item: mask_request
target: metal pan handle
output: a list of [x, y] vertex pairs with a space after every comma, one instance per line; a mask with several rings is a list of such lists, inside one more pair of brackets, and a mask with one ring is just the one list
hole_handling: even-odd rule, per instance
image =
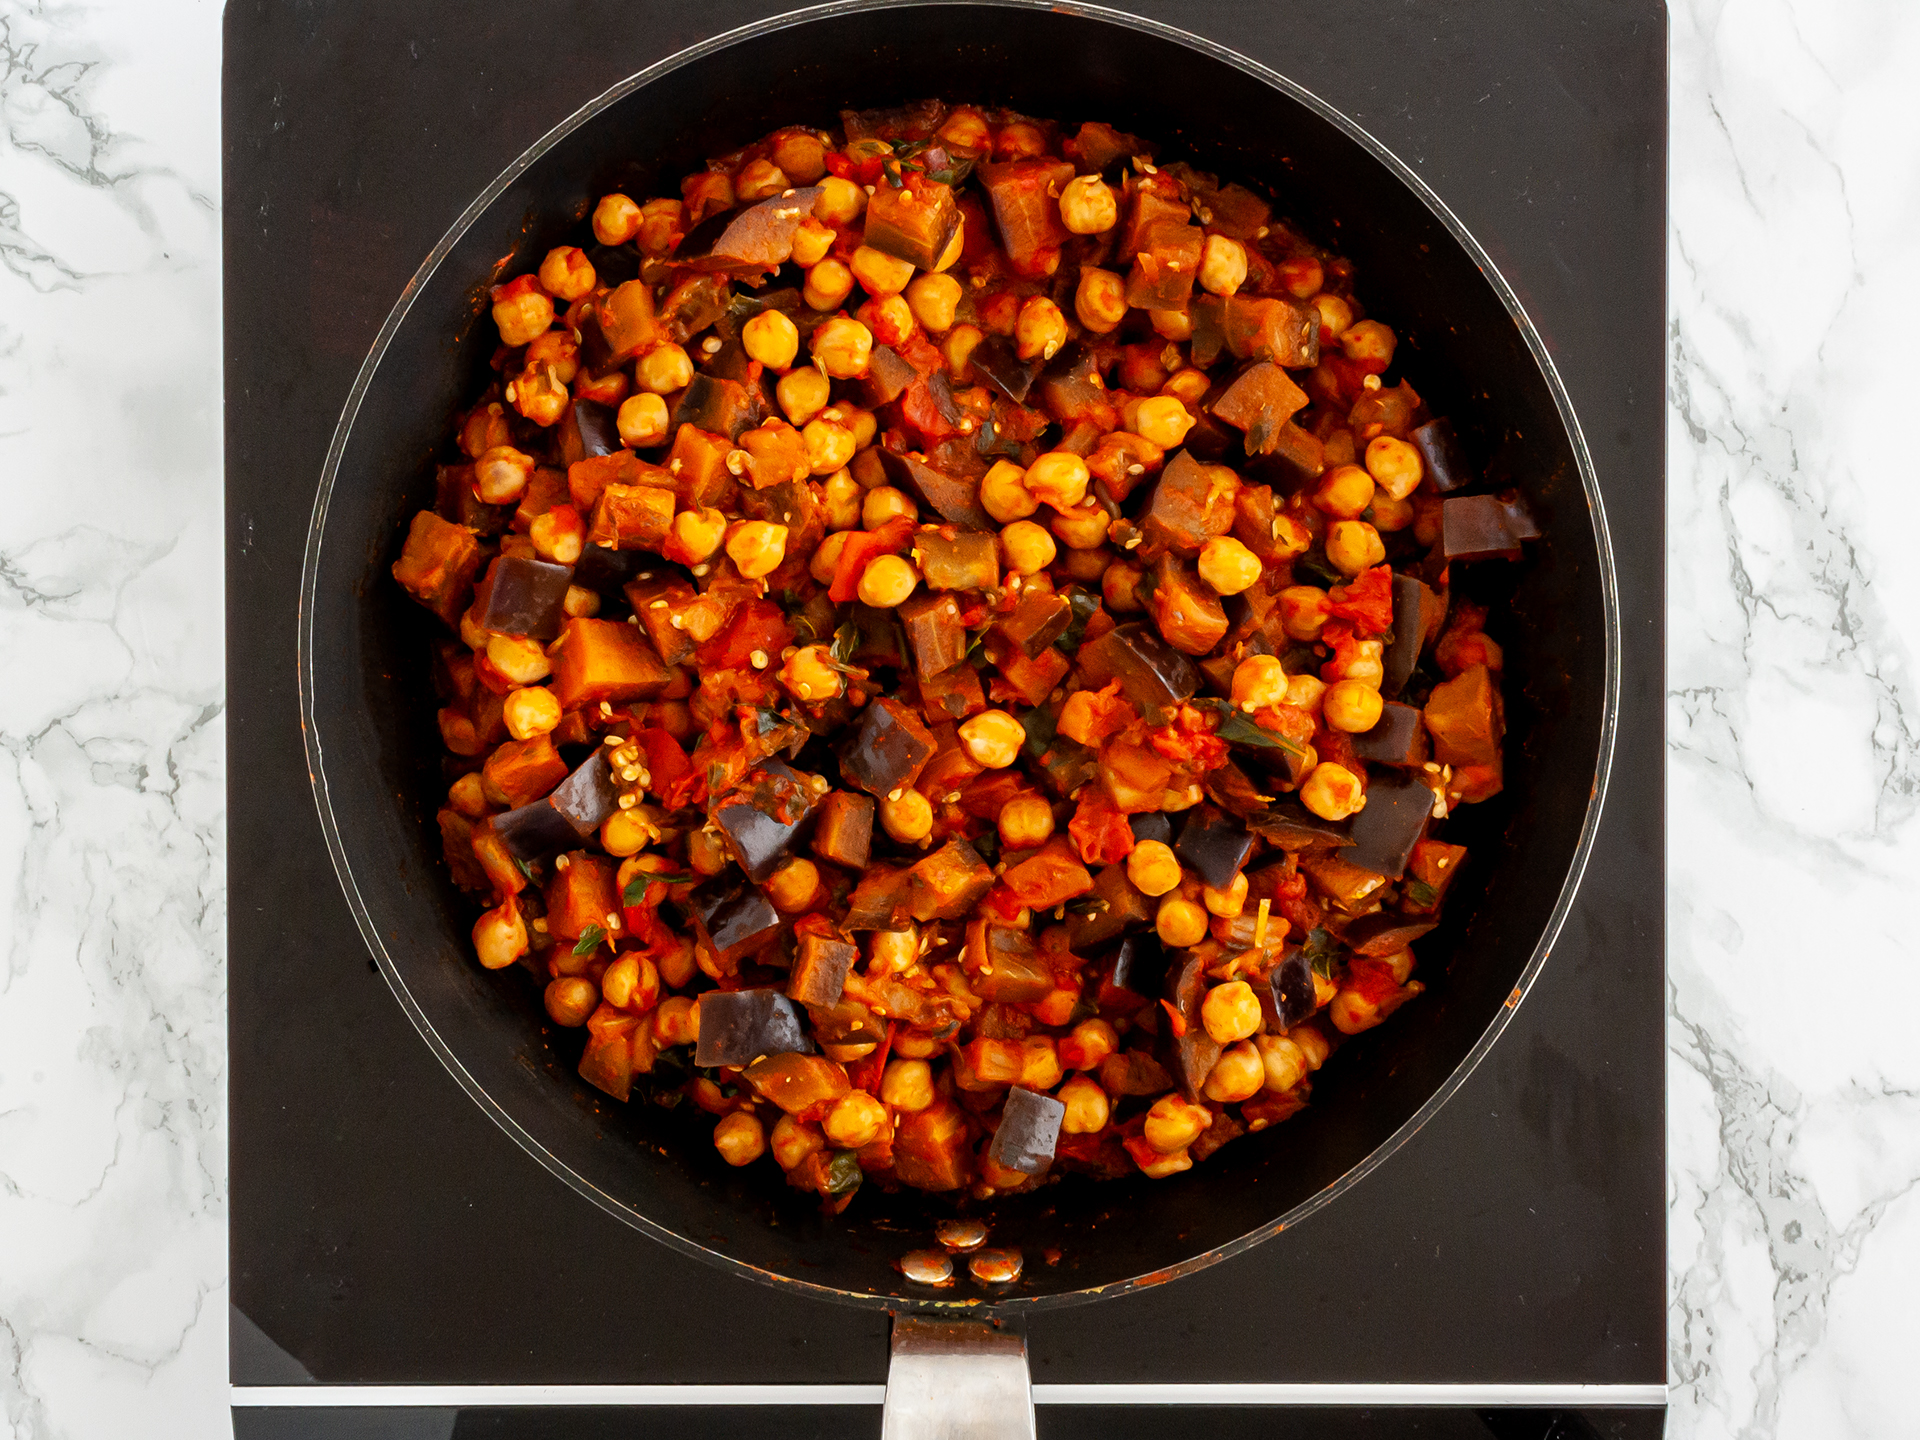
[[1036, 1440], [1035, 1420], [1024, 1336], [977, 1321], [934, 1319], [905, 1315], [894, 1319], [881, 1440]]

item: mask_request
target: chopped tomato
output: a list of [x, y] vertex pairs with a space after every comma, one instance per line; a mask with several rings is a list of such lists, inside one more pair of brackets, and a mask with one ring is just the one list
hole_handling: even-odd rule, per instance
[[914, 523], [904, 517], [896, 517], [873, 531], [848, 531], [829, 591], [829, 598], [836, 603], [846, 603], [855, 599], [860, 576], [872, 561], [882, 555], [903, 553], [911, 544]]
[[792, 643], [793, 636], [784, 613], [778, 605], [766, 600], [751, 600], [740, 605], [720, 632], [694, 652], [701, 671], [751, 668], [764, 671], [770, 665], [776, 668], [781, 650]]
[[1332, 620], [1322, 628], [1320, 639], [1333, 650], [1332, 656], [1322, 667], [1321, 678], [1331, 683], [1345, 677], [1346, 670], [1358, 659], [1360, 639], [1355, 633], [1353, 624], [1345, 620]]
[[1347, 585], [1334, 587], [1331, 592], [1329, 610], [1333, 617], [1351, 621], [1356, 635], [1362, 637], [1383, 634], [1392, 629], [1393, 615], [1391, 569], [1384, 564], [1368, 568]]
[[1152, 731], [1150, 740], [1155, 751], [1173, 763], [1189, 769], [1205, 771], [1219, 768], [1227, 763], [1230, 749], [1212, 733], [1217, 722], [1214, 718], [1183, 704], [1172, 726]]
[[1115, 808], [1103, 789], [1097, 785], [1088, 785], [1081, 790], [1077, 812], [1067, 827], [1081, 857], [1088, 865], [1109, 864], [1125, 859], [1134, 847], [1135, 839], [1127, 817]]

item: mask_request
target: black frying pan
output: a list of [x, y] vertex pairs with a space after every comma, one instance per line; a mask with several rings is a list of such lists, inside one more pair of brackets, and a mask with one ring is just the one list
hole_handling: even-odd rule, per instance
[[[1443, 1104], [1495, 1039], [1545, 958], [1570, 904], [1598, 818], [1613, 734], [1618, 638], [1611, 563], [1597, 488], [1570, 408], [1541, 343], [1484, 253], [1408, 169], [1324, 103], [1254, 63], [1167, 27], [1088, 6], [1009, 3], [827, 6], [746, 28], [658, 64], [598, 98], [535, 145], [476, 200], [423, 264], [385, 323], [344, 410], [323, 471], [306, 557], [299, 642], [303, 716], [316, 799], [338, 873], [372, 953], [421, 1033], [475, 1100], [525, 1149], [584, 1196], [662, 1242], [761, 1279], [852, 1304], [900, 1309], [990, 1300], [993, 1315], [1089, 1299], [1206, 1267], [1296, 1223], [1376, 1166]], [[695, 1117], [609, 1102], [574, 1075], [582, 1032], [554, 1032], [531, 984], [484, 972], [470, 958], [471, 908], [445, 875], [432, 816], [442, 789], [426, 657], [432, 623], [387, 576], [411, 512], [432, 502], [432, 462], [447, 449], [451, 414], [475, 391], [492, 344], [481, 287], [503, 255], [517, 274], [574, 231], [592, 198], [619, 184], [634, 194], [677, 193], [678, 176], [784, 122], [833, 123], [839, 112], [935, 95], [1011, 106], [1064, 120], [1105, 119], [1228, 177], [1270, 185], [1283, 212], [1356, 263], [1360, 294], [1402, 337], [1396, 367], [1457, 428], [1490, 480], [1524, 486], [1547, 531], [1522, 564], [1481, 566], [1464, 583], [1502, 603], [1494, 633], [1507, 652], [1507, 794], [1456, 817], [1447, 833], [1473, 850], [1442, 927], [1418, 947], [1428, 994], [1337, 1053], [1303, 1114], [1169, 1181], [1069, 1182], [998, 1206], [993, 1243], [1022, 1247], [1030, 1263], [1007, 1291], [919, 1289], [893, 1269], [899, 1254], [929, 1242], [940, 1199], [864, 1192], [846, 1216], [829, 1220], [762, 1168], [729, 1170]]]

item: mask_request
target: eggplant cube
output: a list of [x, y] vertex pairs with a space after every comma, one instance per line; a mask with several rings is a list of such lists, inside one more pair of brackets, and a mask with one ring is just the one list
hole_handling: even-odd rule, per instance
[[1227, 890], [1253, 853], [1254, 836], [1242, 822], [1209, 804], [1190, 811], [1174, 848], [1181, 860], [1199, 873], [1207, 886], [1217, 890]]
[[1127, 935], [1115, 951], [1111, 985], [1148, 998], [1161, 993], [1166, 981], [1169, 958], [1164, 945], [1154, 933]]
[[1425, 833], [1433, 805], [1433, 793], [1421, 780], [1405, 775], [1380, 775], [1373, 778], [1367, 790], [1367, 805], [1352, 818], [1351, 840], [1339, 853], [1339, 859], [1390, 879], [1402, 876], [1415, 846]]
[[821, 802], [811, 846], [814, 853], [822, 858], [857, 871], [865, 869], [870, 858], [873, 826], [876, 807], [873, 797], [844, 791], [833, 791]]
[[1365, 761], [1404, 768], [1418, 766], [1427, 759], [1426, 731], [1421, 709], [1394, 701], [1384, 703], [1382, 717], [1372, 728], [1353, 737], [1354, 755]]
[[1001, 1121], [989, 1145], [989, 1158], [1004, 1168], [1035, 1176], [1043, 1174], [1051, 1167], [1065, 1109], [1064, 1102], [1017, 1086], [1010, 1089], [1003, 1107]]
[[1101, 689], [1114, 678], [1120, 678], [1125, 696], [1137, 706], [1151, 723], [1164, 723], [1167, 713], [1198, 692], [1201, 673], [1191, 659], [1174, 648], [1150, 625], [1143, 622], [1127, 622], [1086, 644], [1077, 657], [1090, 689]]
[[1271, 973], [1265, 985], [1258, 987], [1259, 997], [1269, 1028], [1286, 1030], [1310, 1017], [1317, 1006], [1317, 992], [1310, 963], [1297, 946]]
[[791, 999], [809, 1006], [829, 1007], [837, 1004], [842, 997], [845, 981], [858, 952], [855, 946], [843, 940], [811, 933], [800, 937], [786, 992]]
[[802, 1019], [792, 1000], [769, 987], [735, 991], [709, 991], [698, 997], [699, 1022], [694, 1064], [703, 1067], [748, 1065], [762, 1056], [812, 1051]]
[[581, 837], [569, 820], [556, 809], [548, 797], [491, 817], [482, 823], [502, 840], [510, 854], [521, 860], [537, 859], [577, 845]]
[[519, 556], [503, 555], [494, 562], [480, 588], [478, 625], [485, 630], [549, 641], [557, 637], [566, 618], [561, 607], [573, 576], [573, 567]]
[[695, 888], [690, 897], [696, 928], [722, 965], [731, 964], [756, 948], [779, 929], [782, 920], [768, 898], [741, 875], [723, 873]]
[[606, 748], [600, 747], [562, 782], [548, 798], [553, 808], [569, 822], [579, 838], [586, 838], [618, 810], [619, 789], [614, 780]]
[[767, 880], [785, 859], [797, 834], [812, 812], [814, 798], [812, 790], [800, 776], [782, 762], [769, 760], [748, 775], [745, 787], [715, 808], [712, 817], [725, 836], [730, 850], [742, 870], [757, 883]]
[[842, 772], [850, 783], [878, 799], [913, 784], [936, 749], [932, 735], [919, 716], [899, 701], [881, 697], [865, 707], [859, 732], [842, 752]]
[[1171, 823], [1166, 813], [1156, 811], [1147, 813], [1131, 814], [1127, 818], [1136, 843], [1151, 840], [1172, 846], [1173, 838]]

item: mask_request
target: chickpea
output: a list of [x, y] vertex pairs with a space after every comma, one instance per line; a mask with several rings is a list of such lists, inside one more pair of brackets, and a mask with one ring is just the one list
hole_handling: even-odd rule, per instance
[[1339, 465], [1328, 471], [1314, 492], [1312, 502], [1316, 508], [1334, 519], [1354, 519], [1359, 517], [1373, 501], [1376, 484], [1366, 470], [1354, 465]]
[[570, 303], [581, 298], [593, 289], [597, 277], [594, 268], [582, 250], [573, 246], [561, 246], [550, 250], [539, 268], [538, 277], [543, 288], [556, 298]]
[[821, 703], [839, 696], [843, 686], [842, 675], [831, 665], [828, 646], [810, 645], [796, 649], [785, 662], [780, 672], [780, 680], [797, 699], [810, 703]]
[[956, 384], [972, 384], [973, 374], [970, 364], [971, 353], [985, 337], [983, 331], [977, 326], [970, 324], [957, 324], [948, 331], [942, 347], [943, 357]]
[[1383, 371], [1390, 366], [1397, 343], [1394, 332], [1380, 321], [1364, 320], [1349, 326], [1340, 337], [1340, 343], [1348, 359], [1369, 369]]
[[1075, 295], [1074, 305], [1076, 317], [1085, 330], [1098, 334], [1111, 333], [1124, 321], [1128, 308], [1125, 299], [1125, 282], [1118, 273], [1091, 266], [1083, 266]]
[[933, 817], [930, 801], [918, 790], [902, 789], [881, 800], [878, 810], [882, 825], [888, 835], [900, 843], [909, 844], [925, 839], [931, 834]]
[[1354, 679], [1342, 679], [1328, 688], [1324, 696], [1324, 716], [1329, 727], [1350, 733], [1363, 733], [1374, 728], [1383, 714], [1383, 700], [1378, 690]]
[[1209, 1099], [1225, 1105], [1250, 1099], [1262, 1089], [1265, 1083], [1265, 1071], [1260, 1053], [1251, 1041], [1243, 1040], [1227, 1047], [1218, 1058], [1203, 1084], [1203, 1093]]
[[809, 559], [809, 573], [821, 585], [830, 585], [835, 576], [851, 530], [858, 527], [858, 500], [852, 502], [852, 523], [844, 529], [838, 529], [827, 535]]
[[1096, 1069], [1105, 1059], [1119, 1049], [1118, 1036], [1114, 1026], [1105, 1020], [1087, 1019], [1074, 1026], [1070, 1034], [1060, 1045], [1061, 1061], [1070, 1069], [1084, 1071]]
[[1322, 819], [1336, 821], [1354, 814], [1364, 806], [1365, 796], [1357, 776], [1343, 766], [1330, 761], [1317, 764], [1300, 787], [1300, 799], [1307, 808]]
[[869, 530], [877, 530], [894, 518], [918, 519], [917, 505], [904, 491], [889, 485], [883, 485], [866, 492], [862, 507], [862, 525]]
[[925, 1059], [908, 1058], [890, 1060], [883, 1073], [879, 1099], [897, 1111], [916, 1112], [927, 1109], [937, 1099], [930, 1066]]
[[457, 778], [448, 789], [448, 804], [460, 814], [470, 819], [478, 819], [485, 816], [490, 808], [485, 796], [482, 778], [478, 772], [470, 772]]
[[1177, 948], [1187, 948], [1198, 944], [1206, 937], [1208, 925], [1206, 913], [1199, 905], [1173, 894], [1163, 899], [1156, 914], [1155, 927], [1159, 938], [1167, 945]]
[[1210, 234], [1205, 238], [1197, 279], [1203, 289], [1217, 296], [1232, 296], [1247, 279], [1248, 265], [1246, 251], [1240, 242], [1220, 234]]
[[806, 910], [822, 892], [821, 876], [818, 868], [812, 861], [802, 857], [795, 857], [782, 864], [766, 882], [766, 892], [776, 909], [785, 914], [795, 914]]
[[1244, 980], [1232, 980], [1209, 989], [1202, 1001], [1202, 1022], [1210, 1038], [1223, 1045], [1246, 1039], [1259, 1031], [1262, 1021], [1261, 1007], [1252, 987]]
[[1149, 323], [1155, 332], [1163, 338], [1175, 343], [1183, 343], [1192, 338], [1192, 318], [1186, 311], [1170, 310], [1148, 310]]
[[636, 380], [642, 390], [662, 395], [683, 389], [691, 382], [693, 375], [692, 361], [683, 347], [672, 343], [665, 343], [654, 347], [641, 356], [636, 365]]
[[839, 1099], [827, 1116], [823, 1128], [828, 1141], [838, 1148], [857, 1150], [882, 1138], [891, 1130], [891, 1118], [882, 1103], [864, 1091], [854, 1090]]
[[656, 827], [635, 809], [617, 810], [602, 823], [599, 834], [602, 846], [609, 854], [619, 857], [630, 857], [637, 854], [658, 835]]
[[947, 118], [937, 133], [942, 140], [957, 148], [977, 153], [987, 151], [991, 143], [991, 135], [985, 118], [979, 111], [970, 107], [956, 108]]
[[1283, 628], [1290, 639], [1309, 641], [1316, 639], [1330, 616], [1330, 600], [1327, 592], [1317, 587], [1296, 585], [1284, 588], [1279, 595]]
[[777, 381], [775, 397], [789, 421], [796, 426], [803, 426], [826, 407], [830, 393], [830, 382], [818, 369], [808, 366], [790, 370]]
[[1005, 769], [1016, 762], [1025, 739], [1025, 731], [1021, 723], [1005, 711], [990, 709], [961, 723], [957, 735], [970, 756], [986, 769]]
[[1385, 562], [1385, 547], [1377, 529], [1367, 522], [1358, 520], [1343, 520], [1334, 522], [1328, 529], [1325, 544], [1328, 562], [1347, 576], [1356, 576], [1370, 567]]
[[1096, 499], [1090, 496], [1078, 505], [1057, 511], [1051, 524], [1052, 532], [1072, 550], [1088, 551], [1097, 549], [1106, 543], [1113, 519]]
[[743, 203], [771, 198], [790, 188], [792, 183], [787, 175], [770, 159], [760, 158], [749, 161], [735, 176], [735, 192], [737, 200]]
[[537, 641], [529, 638], [495, 633], [488, 637], [486, 652], [488, 661], [504, 676], [517, 685], [531, 685], [551, 674], [551, 664], [543, 646]]
[[715, 1145], [724, 1160], [731, 1166], [740, 1167], [752, 1163], [766, 1153], [767, 1146], [764, 1128], [759, 1118], [749, 1111], [735, 1110], [721, 1117], [713, 1132]]
[[665, 197], [648, 200], [640, 208], [640, 223], [635, 239], [642, 250], [652, 255], [663, 255], [672, 247], [682, 233], [685, 207], [682, 201]]
[[692, 997], [676, 995], [662, 1000], [654, 1012], [653, 1028], [657, 1042], [664, 1047], [697, 1042], [699, 1031], [699, 1015], [697, 1003]]
[[1029, 493], [1041, 502], [1053, 505], [1057, 509], [1067, 509], [1079, 504], [1086, 496], [1091, 477], [1085, 460], [1072, 451], [1051, 451], [1038, 457], [1025, 473], [1024, 483]]
[[1265, 1088], [1281, 1094], [1293, 1089], [1308, 1072], [1306, 1057], [1296, 1043], [1286, 1035], [1258, 1035], [1252, 1040], [1263, 1064]]
[[1242, 661], [1234, 670], [1230, 691], [1232, 703], [1238, 708], [1248, 713], [1286, 703], [1288, 680], [1281, 661], [1274, 656], [1254, 655]]
[[642, 392], [629, 397], [621, 403], [616, 415], [616, 425], [622, 444], [634, 448], [642, 448], [658, 444], [666, 439], [669, 428], [669, 411], [661, 394], [649, 392]]
[[549, 983], [544, 992], [545, 1009], [554, 1023], [566, 1028], [574, 1028], [583, 1025], [599, 1003], [599, 988], [593, 980], [585, 976], [560, 976]]
[[843, 468], [826, 477], [822, 486], [826, 525], [830, 532], [853, 530], [860, 526], [864, 493], [849, 471]]
[[1110, 1119], [1110, 1101], [1102, 1087], [1088, 1075], [1077, 1075], [1062, 1086], [1057, 1097], [1065, 1104], [1066, 1110], [1061, 1122], [1061, 1129], [1067, 1134], [1092, 1134], [1104, 1129]]
[[1195, 422], [1179, 398], [1172, 395], [1157, 395], [1139, 402], [1133, 431], [1163, 450], [1172, 450], [1182, 443]]
[[1275, 517], [1272, 530], [1275, 545], [1282, 557], [1291, 558], [1303, 554], [1312, 545], [1312, 535], [1305, 525], [1292, 513], [1283, 513]]
[[723, 840], [717, 833], [703, 829], [691, 831], [688, 837], [688, 858], [691, 869], [702, 876], [710, 876], [718, 873], [732, 861]]
[[775, 1123], [771, 1138], [771, 1148], [775, 1159], [782, 1169], [790, 1171], [806, 1161], [812, 1155], [826, 1148], [826, 1141], [818, 1128], [783, 1114]]
[[906, 287], [905, 296], [916, 320], [930, 333], [943, 333], [953, 325], [962, 292], [961, 284], [949, 275], [933, 273], [918, 276]]
[[1393, 533], [1405, 529], [1414, 522], [1415, 514], [1414, 507], [1410, 500], [1395, 499], [1383, 490], [1377, 491], [1373, 505], [1371, 522], [1377, 531], [1383, 533]]
[[807, 304], [817, 311], [825, 312], [838, 309], [852, 292], [855, 278], [846, 264], [828, 257], [820, 261], [807, 271], [802, 293]]
[[1244, 873], [1239, 873], [1225, 890], [1203, 885], [1202, 900], [1205, 909], [1213, 915], [1228, 919], [1238, 917], [1244, 910], [1248, 892], [1248, 882]]
[[1028, 520], [1018, 520], [1004, 527], [1001, 533], [1001, 548], [1005, 556], [1008, 568], [1022, 575], [1035, 575], [1055, 560], [1057, 549], [1053, 536], [1038, 524]]
[[944, 251], [940, 255], [933, 268], [935, 274], [948, 271], [961, 257], [964, 252], [966, 223], [963, 215]]
[[484, 912], [474, 924], [472, 937], [478, 959], [485, 969], [502, 969], [512, 965], [529, 950], [529, 935], [516, 898], [509, 897], [498, 905]]
[[1097, 174], [1075, 177], [1061, 189], [1058, 203], [1062, 223], [1072, 233], [1080, 235], [1101, 234], [1113, 228], [1118, 221], [1118, 201], [1112, 188]]
[[802, 428], [802, 435], [811, 474], [816, 477], [827, 477], [844, 470], [856, 451], [855, 437], [851, 429], [821, 417], [810, 421]]
[[502, 717], [508, 731], [514, 740], [528, 740], [550, 732], [557, 727], [562, 716], [561, 704], [549, 689], [535, 686], [515, 689], [505, 697], [502, 707]]
[[982, 507], [990, 516], [1003, 525], [1033, 515], [1039, 507], [1039, 503], [1026, 488], [1024, 481], [1025, 472], [1018, 466], [1002, 458], [993, 464], [980, 482], [979, 497]]
[[861, 602], [876, 608], [895, 608], [911, 596], [921, 577], [911, 563], [898, 555], [882, 555], [869, 562], [859, 577], [856, 591]]
[[779, 310], [769, 308], [749, 318], [741, 329], [741, 340], [748, 357], [769, 368], [783, 371], [792, 366], [798, 352], [799, 332], [791, 319]]
[[762, 578], [779, 568], [784, 559], [788, 530], [784, 525], [762, 521], [745, 521], [734, 526], [726, 538], [726, 550], [743, 577], [750, 579]]
[[1389, 435], [1379, 435], [1369, 442], [1364, 456], [1366, 468], [1382, 491], [1396, 501], [1405, 501], [1418, 486], [1424, 474], [1420, 450], [1407, 442]]
[[997, 822], [1002, 847], [1007, 850], [1031, 849], [1045, 843], [1054, 832], [1055, 823], [1051, 807], [1044, 799], [1036, 795], [1020, 795], [1006, 802], [999, 811]]
[[1180, 370], [1170, 377], [1161, 388], [1161, 393], [1177, 398], [1192, 412], [1204, 398], [1213, 383], [1206, 371], [1190, 367]]
[[903, 972], [911, 968], [919, 959], [920, 933], [916, 926], [909, 924], [904, 930], [875, 932], [871, 941], [867, 974], [876, 977]]
[[873, 412], [848, 404], [843, 404], [838, 407], [842, 415], [839, 422], [850, 427], [855, 437], [857, 447], [863, 448], [873, 443], [878, 431], [878, 421]]
[[535, 467], [534, 458], [509, 445], [499, 445], [487, 449], [475, 463], [475, 490], [481, 500], [489, 504], [507, 504], [517, 502], [523, 494]]
[[1206, 1108], [1187, 1101], [1177, 1093], [1170, 1093], [1158, 1099], [1146, 1114], [1142, 1135], [1151, 1148], [1164, 1155], [1182, 1151], [1210, 1127], [1213, 1117]]
[[711, 558], [719, 549], [725, 538], [727, 522], [725, 515], [719, 509], [709, 507], [698, 510], [683, 510], [674, 516], [671, 531], [679, 550], [686, 555], [689, 563], [701, 563]]
[[526, 370], [540, 372], [562, 385], [571, 385], [579, 374], [579, 346], [568, 331], [550, 330], [530, 340], [525, 353]]
[[1198, 560], [1198, 570], [1201, 578], [1221, 596], [1236, 595], [1246, 590], [1258, 581], [1262, 573], [1262, 563], [1243, 543], [1229, 536], [1215, 536], [1204, 545]]
[[870, 246], [862, 245], [855, 249], [849, 263], [853, 276], [869, 294], [877, 297], [900, 294], [913, 278], [914, 270], [912, 263]]
[[1102, 596], [1105, 607], [1112, 613], [1126, 613], [1137, 612], [1145, 608], [1139, 593], [1139, 587], [1144, 578], [1144, 571], [1138, 566], [1120, 560], [1108, 565], [1102, 575]]
[[642, 208], [624, 194], [614, 193], [602, 197], [597, 204], [592, 217], [592, 227], [595, 237], [602, 245], [617, 246], [627, 243], [639, 233], [642, 222]]
[[1035, 295], [1022, 302], [1015, 324], [1016, 351], [1022, 360], [1049, 360], [1060, 350], [1067, 338], [1066, 321], [1058, 306], [1048, 297]]
[[1353, 323], [1353, 314], [1351, 304], [1341, 296], [1323, 292], [1312, 297], [1312, 302], [1319, 312], [1322, 344], [1327, 344], [1339, 340]]
[[618, 957], [604, 972], [601, 982], [602, 999], [617, 1009], [650, 1010], [658, 1000], [659, 978], [652, 961], [640, 952], [629, 952]]
[[1145, 840], [1137, 843], [1126, 859], [1127, 876], [1136, 889], [1149, 896], [1162, 896], [1177, 889], [1181, 880], [1181, 867], [1170, 846], [1158, 840]]
[[843, 177], [827, 175], [820, 180], [821, 193], [814, 203], [813, 215], [828, 226], [838, 227], [847, 225], [864, 210], [867, 197], [861, 186]]
[[1328, 685], [1318, 677], [1307, 673], [1289, 678], [1285, 703], [1313, 714], [1319, 713]]
[[873, 340], [870, 330], [858, 321], [845, 317], [836, 317], [826, 321], [815, 330], [810, 343], [811, 352], [816, 366], [825, 374], [836, 379], [856, 378], [865, 374], [869, 363]]

